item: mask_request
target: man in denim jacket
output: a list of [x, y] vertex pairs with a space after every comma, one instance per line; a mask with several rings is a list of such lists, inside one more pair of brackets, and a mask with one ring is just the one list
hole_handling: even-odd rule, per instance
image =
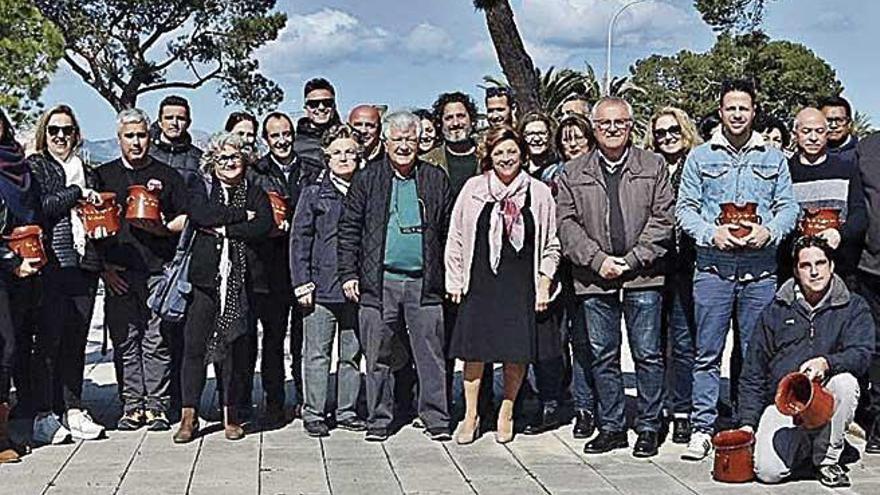
[[[695, 149], [685, 163], [675, 217], [682, 229], [696, 241], [697, 253], [694, 287], [697, 330], [694, 373], [692, 425], [694, 433], [683, 459], [700, 460], [711, 451], [711, 437], [718, 414], [717, 403], [719, 397], [721, 360], [727, 333], [735, 309], [739, 330], [740, 347], [744, 356], [758, 315], [772, 301], [776, 288], [776, 253], [780, 240], [793, 229], [798, 213], [786, 160], [782, 153], [766, 145], [761, 136], [751, 130], [755, 112], [755, 88], [749, 81], [726, 81], [722, 86], [720, 111], [722, 130], [715, 133], [709, 142]], [[716, 223], [723, 203], [746, 204], [757, 203], [758, 222], [741, 222], [737, 225]], [[733, 234], [740, 225], [747, 228], [748, 234], [740, 238]]]

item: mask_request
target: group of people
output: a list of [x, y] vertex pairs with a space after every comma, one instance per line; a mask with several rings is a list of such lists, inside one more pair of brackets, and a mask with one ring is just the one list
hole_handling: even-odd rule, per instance
[[[757, 93], [748, 80], [725, 81], [720, 91], [717, 118], [696, 124], [678, 107], [660, 108], [650, 119], [643, 146], [637, 146], [633, 109], [625, 99], [608, 96], [593, 102], [575, 93], [554, 114], [518, 112], [511, 90], [490, 87], [485, 96], [487, 126], [477, 131], [477, 106], [471, 97], [459, 91], [440, 95], [431, 109], [386, 111], [374, 105], [357, 105], [343, 122], [332, 83], [318, 77], [305, 83], [303, 116], [297, 123], [280, 111], [262, 118], [235, 111], [203, 151], [191, 143], [189, 102], [174, 95], [162, 100], [155, 125], [141, 109], [123, 110], [116, 120], [121, 157], [93, 169], [77, 156], [83, 138], [73, 109], [62, 105], [47, 110], [37, 124], [33, 154], [26, 155], [4, 115], [0, 124], [0, 230], [5, 236], [21, 225], [41, 225], [49, 263], [42, 267], [0, 242], [0, 314], [0, 463], [19, 459], [7, 435], [11, 382], [15, 382], [18, 415], [33, 415], [33, 441], [37, 445], [100, 437], [105, 431], [81, 405], [86, 340], [99, 279], [105, 288], [105, 322], [112, 341], [122, 410], [117, 429], [170, 430], [169, 409], [181, 410], [174, 443], [197, 439], [208, 364], [214, 365], [226, 438], [243, 438], [259, 348], [264, 402], [262, 426], [279, 427], [299, 415], [309, 436], [327, 436], [332, 427], [364, 432], [367, 441], [384, 441], [401, 423], [413, 420], [433, 440], [470, 444], [492, 428], [498, 443], [555, 429], [574, 416], [573, 436], [588, 439], [583, 452], [598, 454], [629, 447], [621, 356], [623, 318], [635, 368], [637, 390], [634, 457], [654, 457], [671, 423], [671, 441], [688, 445], [682, 459], [701, 460], [712, 451], [712, 435], [721, 427], [740, 427], [756, 435], [755, 462], [758, 479], [776, 483], [807, 465], [829, 487], [850, 483], [840, 461], [847, 429], [860, 411], [868, 433], [867, 452], [880, 454], [880, 360], [874, 346], [880, 295], [880, 135], [856, 140], [849, 103], [837, 96], [800, 111], [794, 120], [790, 149], [783, 149], [787, 126], [756, 129]], [[835, 397], [834, 417], [822, 430], [803, 430], [771, 405], [778, 381], [795, 370], [821, 381]], [[161, 220], [125, 219], [112, 237], [86, 233], [77, 209], [111, 191], [124, 210], [132, 184], [157, 194]], [[190, 254], [185, 316], [165, 320], [147, 303], [181, 252]], [[721, 360], [730, 329], [737, 335], [730, 400], [721, 399]], [[801, 230], [808, 211], [833, 208], [840, 223], [809, 235]], [[284, 341], [289, 331], [296, 410], [285, 411]], [[456, 360], [463, 362], [463, 398], [452, 394]], [[503, 388], [500, 404], [494, 404], [494, 365], [501, 363]], [[524, 393], [538, 398], [537, 413], [522, 415]], [[358, 412], [364, 366], [366, 417]], [[753, 206], [751, 214], [729, 215], [730, 207]], [[336, 386], [330, 387], [332, 358], [337, 347]], [[453, 404], [463, 401], [463, 418], [453, 418]], [[258, 135], [268, 151], [258, 157]]]

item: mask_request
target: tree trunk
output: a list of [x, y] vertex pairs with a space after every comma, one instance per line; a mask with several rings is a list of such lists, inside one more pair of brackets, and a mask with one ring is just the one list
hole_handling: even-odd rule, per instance
[[487, 25], [501, 66], [507, 80], [514, 92], [520, 115], [533, 111], [540, 110], [539, 83], [532, 60], [525, 49], [514, 18], [513, 12], [508, 0], [499, 0], [493, 6], [485, 8]]

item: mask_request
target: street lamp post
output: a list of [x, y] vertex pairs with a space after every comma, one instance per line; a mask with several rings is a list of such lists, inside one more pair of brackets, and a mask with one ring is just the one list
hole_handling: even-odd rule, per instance
[[614, 26], [620, 15], [631, 6], [648, 1], [650, 0], [633, 0], [621, 6], [612, 17], [608, 25], [606, 57], [605, 80], [604, 88], [605, 90], [605, 95], [610, 94], [611, 78], [612, 49], [613, 33]]

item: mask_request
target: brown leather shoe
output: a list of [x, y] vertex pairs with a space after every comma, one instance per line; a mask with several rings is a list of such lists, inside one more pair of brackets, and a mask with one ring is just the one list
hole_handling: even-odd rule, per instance
[[182, 408], [180, 424], [178, 431], [173, 435], [173, 442], [177, 444], [183, 444], [191, 442], [198, 436], [199, 430], [199, 422], [197, 412], [195, 408]]
[[245, 433], [237, 418], [235, 407], [228, 406], [224, 408], [224, 418], [225, 416], [224, 425], [225, 437], [229, 440], [235, 441], [244, 438]]
[[9, 438], [8, 433], [8, 425], [9, 411], [10, 409], [8, 403], [0, 403], [0, 464], [7, 463], [13, 463], [20, 462], [20, 455]]

